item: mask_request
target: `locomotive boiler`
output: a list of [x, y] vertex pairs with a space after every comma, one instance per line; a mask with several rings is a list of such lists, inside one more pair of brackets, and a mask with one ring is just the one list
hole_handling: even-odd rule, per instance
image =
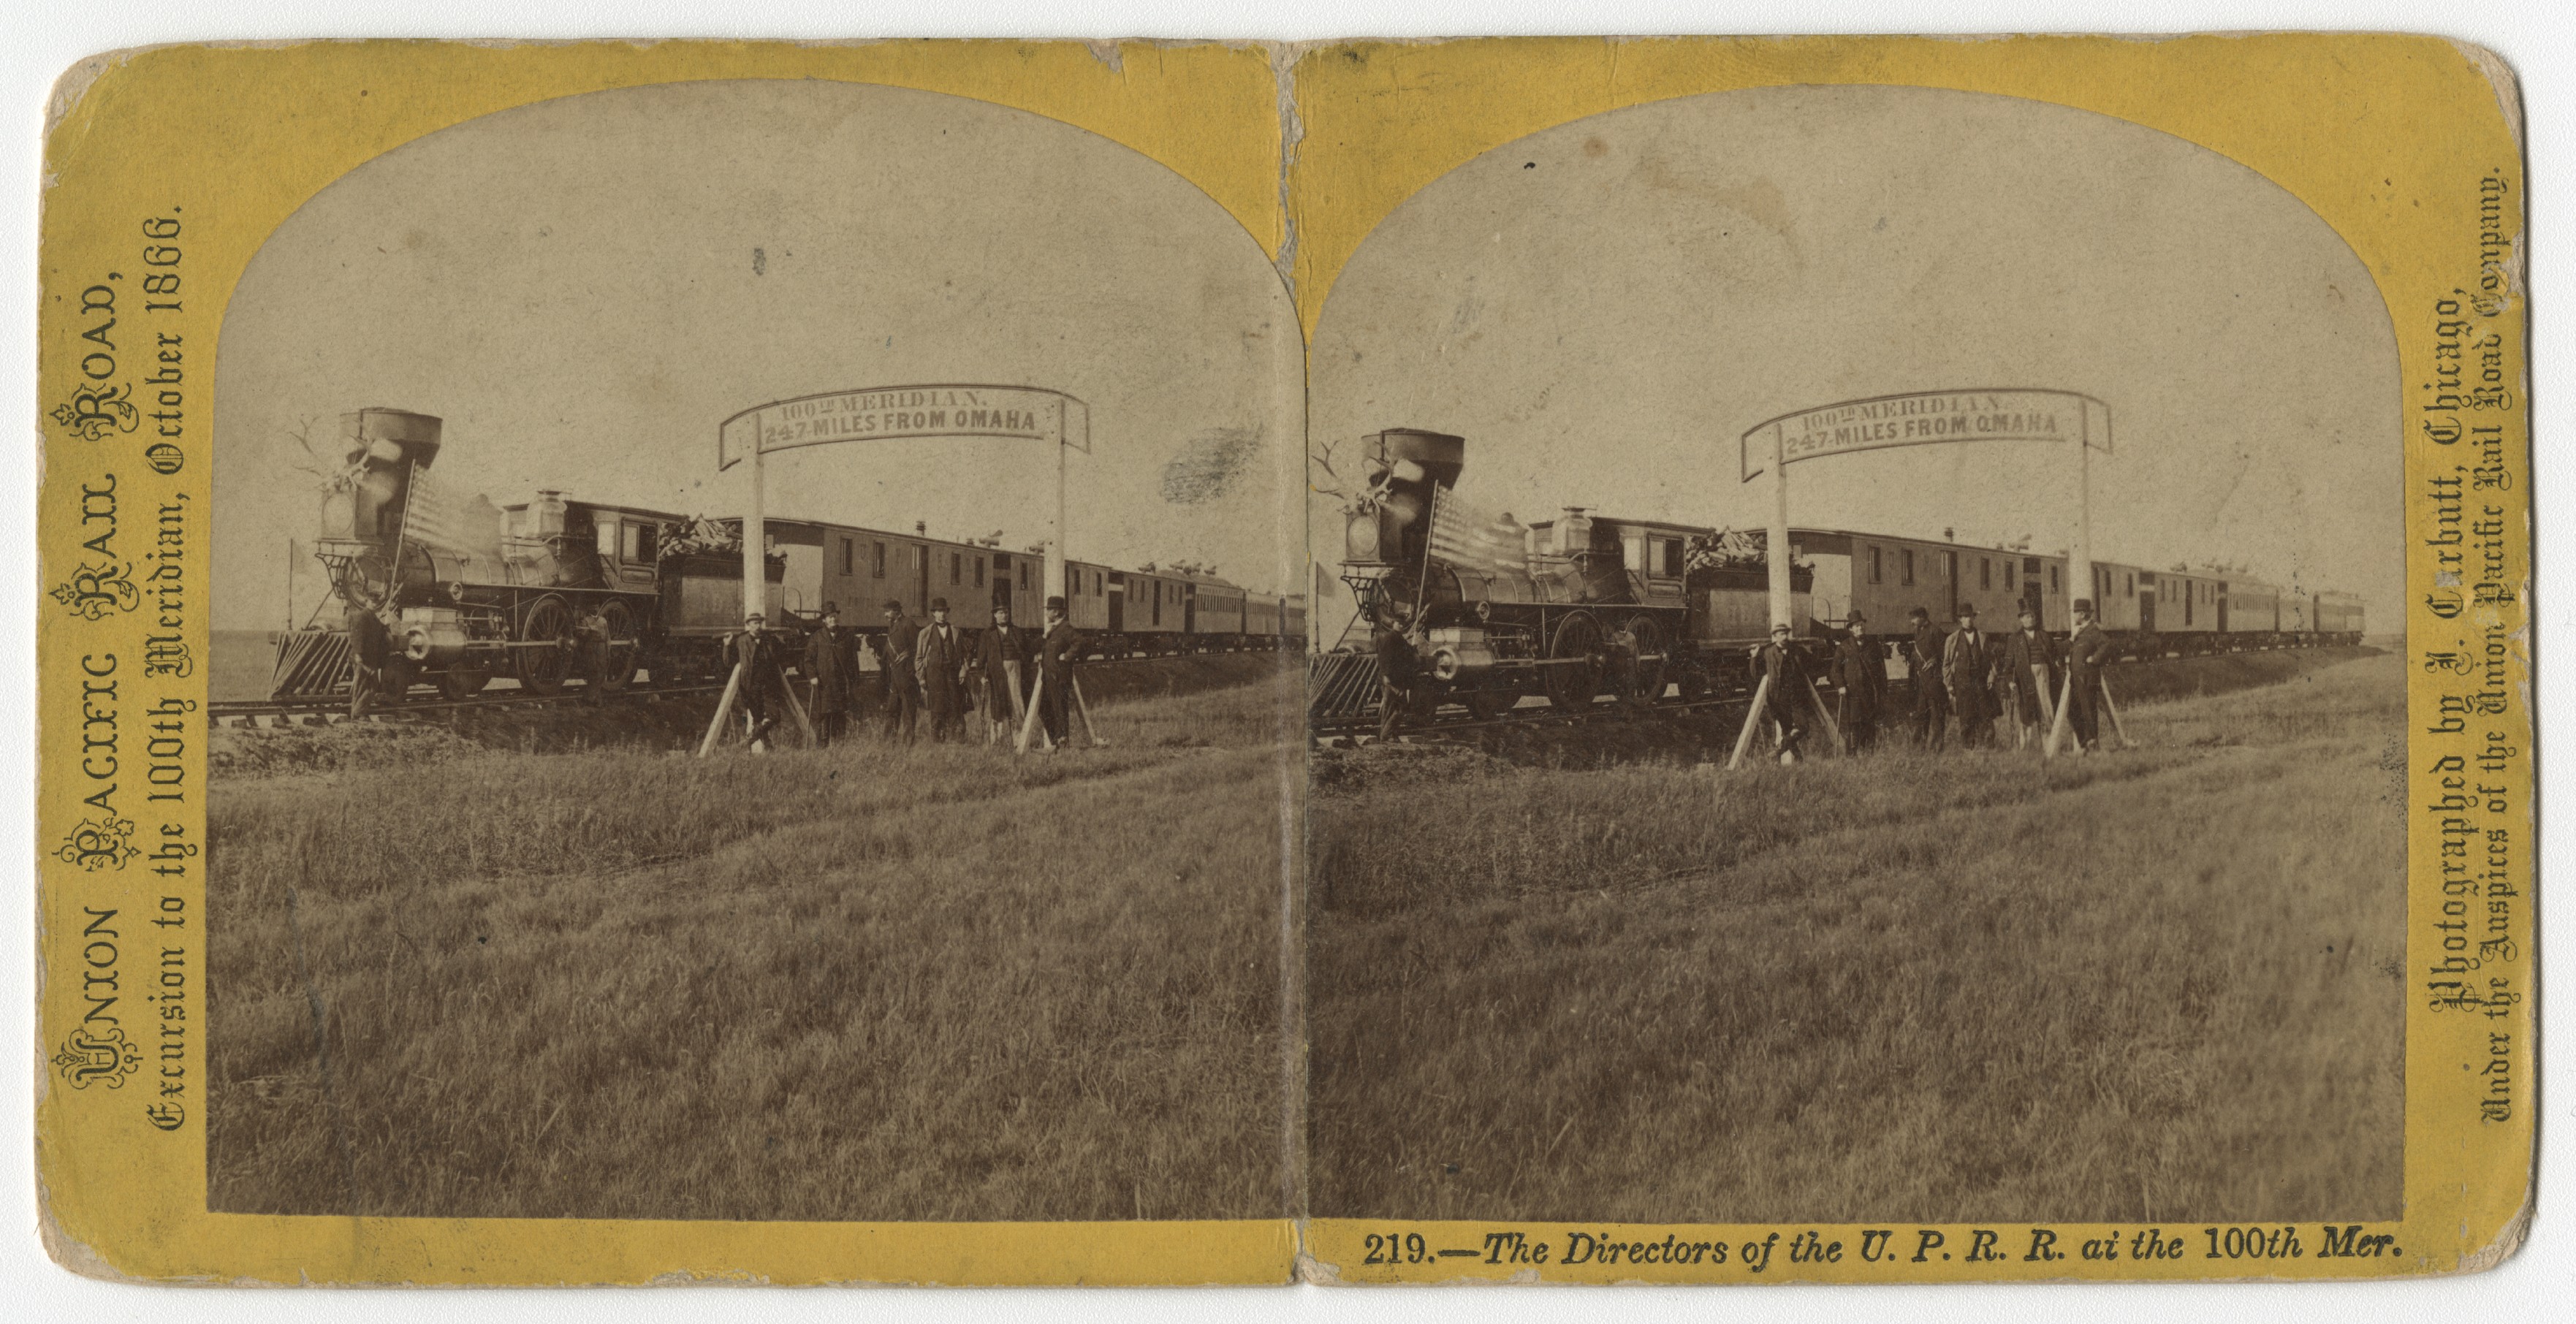
[[[1465, 464], [1465, 438], [1415, 429], [1390, 429], [1362, 438], [1368, 492], [1348, 516], [1342, 574], [1366, 618], [1391, 608], [1413, 622], [1439, 695], [1484, 718], [1501, 714], [1535, 693], [1560, 710], [1586, 710], [1605, 695], [1652, 703], [1676, 685], [1687, 698], [1720, 684], [1725, 645], [1757, 643], [1767, 631], [1767, 581], [1759, 549], [1741, 548], [1732, 558], [1718, 553], [1716, 531], [1700, 526], [1606, 517], [1576, 506], [1531, 524], [1470, 508], [1452, 492]], [[1802, 617], [1813, 572], [1793, 565], [1793, 588]]]

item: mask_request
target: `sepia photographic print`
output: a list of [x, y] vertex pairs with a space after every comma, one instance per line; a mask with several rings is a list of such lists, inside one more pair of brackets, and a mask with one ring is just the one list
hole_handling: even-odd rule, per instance
[[2533, 1152], [2527, 487], [2518, 93], [2492, 54], [2431, 37], [1545, 40], [1383, 43], [316, 44], [123, 52], [83, 64], [56, 97], [45, 230], [39, 1117], [47, 1246], [78, 1272], [151, 1282], [1051, 1284], [2111, 1280], [2431, 1275], [2489, 1266], [2520, 1244]]

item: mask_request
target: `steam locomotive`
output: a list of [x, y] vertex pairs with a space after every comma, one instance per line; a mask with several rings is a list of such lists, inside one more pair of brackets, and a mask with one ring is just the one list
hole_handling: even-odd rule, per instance
[[[743, 563], [739, 519], [692, 519], [663, 511], [570, 499], [555, 489], [506, 507], [450, 494], [435, 475], [444, 426], [436, 416], [369, 407], [342, 416], [343, 467], [323, 505], [313, 549], [331, 583], [331, 602], [374, 612], [393, 634], [395, 694], [424, 680], [452, 699], [464, 699], [504, 674], [535, 696], [559, 694], [576, 669], [575, 627], [595, 609], [609, 624], [608, 666], [590, 682], [621, 691], [643, 676], [655, 684], [699, 683], [723, 675], [723, 641], [741, 625]], [[898, 602], [917, 623], [941, 597], [970, 636], [988, 623], [992, 606], [1007, 604], [1023, 627], [1042, 620], [1043, 555], [928, 537], [921, 523], [909, 534], [812, 521], [770, 519], [763, 558], [766, 617], [793, 639], [817, 621], [826, 602], [842, 606], [844, 628], [881, 635], [883, 603]], [[1128, 570], [1073, 560], [1067, 564], [1067, 618], [1085, 634], [1092, 659], [1255, 649], [1303, 649], [1306, 605], [1302, 596], [1253, 593], [1193, 567]], [[309, 698], [346, 690], [350, 648], [346, 632], [320, 622], [278, 636], [272, 699]]]
[[[1434, 518], [1465, 467], [1465, 438], [1415, 429], [1391, 429], [1363, 437], [1368, 493], [1349, 513], [1341, 572], [1365, 619], [1390, 606], [1414, 622], [1437, 695], [1484, 719], [1538, 694], [1557, 709], [1586, 710], [1606, 694], [1646, 701], [1742, 689], [1745, 650], [1766, 639], [1769, 623], [1767, 549], [1762, 535], [1731, 535], [1711, 527], [1606, 517], [1578, 507], [1524, 526], [1506, 517]], [[2064, 558], [1835, 529], [1791, 528], [1792, 612], [1802, 647], [1822, 657], [1826, 636], [1858, 609], [1871, 627], [1865, 637], [1882, 648], [1900, 638], [1914, 606], [1945, 624], [1967, 602], [1989, 623], [2009, 623], [2025, 605], [2037, 611], [2044, 630], [2066, 632], [2073, 598], [2092, 597], [2103, 627], [2126, 656], [2153, 656], [2358, 641], [2364, 628], [2361, 602], [2350, 593], [2300, 593], [2253, 581], [2096, 561], [2090, 593], [2070, 592]], [[1362, 653], [1343, 648], [1317, 664], [1310, 698], [1319, 719], [1375, 701]]]

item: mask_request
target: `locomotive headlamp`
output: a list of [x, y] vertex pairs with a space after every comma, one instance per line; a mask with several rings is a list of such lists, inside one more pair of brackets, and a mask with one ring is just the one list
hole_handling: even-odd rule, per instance
[[1431, 671], [1435, 679], [1446, 682], [1455, 679], [1461, 668], [1461, 659], [1455, 651], [1445, 648], [1435, 651], [1433, 657]]

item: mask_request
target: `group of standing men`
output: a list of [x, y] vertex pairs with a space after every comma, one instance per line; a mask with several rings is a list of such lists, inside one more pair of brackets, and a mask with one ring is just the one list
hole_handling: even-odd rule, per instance
[[[1082, 635], [1068, 623], [1064, 597], [1047, 598], [1045, 630], [1034, 641], [1014, 624], [1008, 603], [995, 603], [991, 626], [973, 637], [951, 622], [945, 598], [932, 600], [928, 625], [916, 625], [897, 600], [884, 603], [885, 632], [864, 638], [877, 664], [877, 703], [884, 738], [911, 745], [924, 725], [933, 743], [966, 739], [966, 713], [975, 708], [987, 725], [986, 738], [1016, 740], [1033, 695], [1050, 750], [1067, 740], [1073, 661], [1082, 648]], [[863, 635], [840, 627], [838, 604], [826, 604], [819, 626], [806, 637], [799, 662], [805, 707], [818, 744], [826, 745], [847, 732], [853, 715], [861, 710], [865, 689], [858, 654]], [[728, 646], [729, 660], [739, 666], [749, 739], [762, 749], [783, 708], [785, 640], [754, 612]]]
[[[1945, 743], [1950, 719], [1956, 715], [1962, 748], [1985, 747], [1996, 735], [1998, 721], [2010, 717], [2017, 743], [2045, 733], [2063, 693], [2077, 753], [2097, 751], [2101, 672], [2115, 654], [2110, 640], [2095, 621], [2092, 601], [2078, 598], [2072, 605], [2075, 628], [2063, 647], [2041, 627], [2036, 607], [2023, 605], [2017, 631], [2002, 638], [1979, 629], [1974, 604], [1957, 606], [1957, 629], [1944, 632], [1933, 625], [1925, 608], [1911, 609], [1912, 637], [1903, 642], [1914, 695], [1910, 737], [1916, 747], [1938, 750]], [[1865, 633], [1866, 617], [1855, 609], [1834, 639], [1834, 654], [1826, 679], [1835, 694], [1836, 718], [1847, 753], [1875, 747], [1881, 721], [1892, 718], [1886, 654]], [[1765, 706], [1784, 760], [1795, 758], [1807, 733], [1795, 689], [1809, 684], [1798, 655], [1790, 646], [1791, 626], [1774, 624], [1771, 642], [1755, 655], [1756, 681], [1764, 682]]]

